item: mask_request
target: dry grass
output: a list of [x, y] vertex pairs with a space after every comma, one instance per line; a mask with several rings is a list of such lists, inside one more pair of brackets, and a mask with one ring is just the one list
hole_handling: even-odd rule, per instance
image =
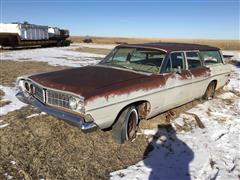
[[81, 48], [74, 49], [77, 51], [82, 52], [92, 53], [97, 54], [101, 54], [105, 55], [109, 53], [111, 50], [110, 49], [96, 48], [81, 47]]
[[221, 40], [201, 39], [175, 39], [155, 38], [130, 38], [110, 37], [96, 37], [76, 36], [72, 36], [71, 39], [74, 42], [83, 42], [83, 39], [87, 38], [91, 38], [92, 39], [94, 43], [105, 44], [125, 43], [139, 43], [158, 42], [180, 42], [191, 43], [204, 44], [214, 46], [216, 46], [224, 50], [240, 50], [240, 41], [238, 40]]
[[5, 94], [1, 89], [0, 91], [0, 99], [2, 99], [2, 98]]
[[[4, 116], [4, 122], [11, 124], [7, 127], [0, 130], [0, 140], [1, 144], [0, 153], [0, 179], [6, 179], [3, 174], [7, 173], [17, 179], [29, 178], [34, 179], [44, 178], [45, 179], [108, 179], [110, 172], [126, 167], [135, 163], [142, 159], [146, 147], [148, 143], [146, 138], [144, 136], [140, 136], [133, 142], [128, 142], [123, 145], [119, 145], [114, 143], [111, 136], [111, 132], [106, 132], [98, 131], [88, 134], [84, 134], [76, 127], [71, 126], [64, 122], [47, 115], [34, 117], [30, 119], [26, 119], [27, 115], [38, 112], [29, 106], [22, 109], [10, 113], [6, 116]], [[16, 165], [11, 164], [10, 161], [15, 161]]]
[[55, 67], [51, 66], [44, 62], [40, 62], [28, 61], [22, 62], [12, 61], [8, 60], [10, 61], [1, 61], [0, 64], [0, 71], [1, 69], [0, 77], [0, 81], [2, 85], [4, 85], [11, 86], [18, 76], [29, 74], [44, 72], [47, 72], [60, 69], [62, 69], [65, 67], [59, 67], [61, 66]]
[[6, 94], [1, 90], [0, 91], [0, 108], [10, 103], [10, 101], [2, 101], [2, 97]]

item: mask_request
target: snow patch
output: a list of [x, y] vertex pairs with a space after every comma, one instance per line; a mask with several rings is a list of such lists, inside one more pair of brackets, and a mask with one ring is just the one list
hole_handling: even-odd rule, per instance
[[28, 116], [25, 118], [27, 119], [31, 118], [42, 115], [46, 115], [46, 113], [44, 112], [40, 112], [42, 113], [35, 113]]
[[4, 128], [8, 126], [9, 124], [7, 122], [6, 124], [0, 125], [0, 128]]
[[6, 94], [3, 96], [1, 101], [10, 101], [10, 103], [0, 108], [0, 116], [6, 115], [9, 112], [14, 111], [20, 109], [25, 106], [27, 105], [23, 103], [16, 98], [15, 95], [17, 91], [15, 87], [9, 87], [0, 85], [0, 89]]
[[50, 65], [55, 66], [63, 66], [78, 67], [90, 65], [93, 65], [99, 62], [105, 56], [103, 55], [88, 53], [73, 51], [77, 48], [82, 46], [78, 45], [72, 45], [74, 46], [57, 48], [58, 47], [49, 48], [29, 49], [25, 50], [11, 51], [2, 52], [1, 55], [1, 60], [25, 61], [33, 61], [46, 62]]
[[13, 176], [9, 175], [8, 173], [4, 173], [4, 177], [5, 176], [7, 180], [9, 180], [13, 179]]
[[224, 93], [218, 96], [220, 98], [224, 99], [228, 99], [237, 98], [237, 96], [231, 92], [227, 92], [225, 93]]
[[114, 44], [95, 44], [87, 43], [89, 44], [83, 43], [76, 43], [73, 45], [78, 46], [92, 48], [108, 49], [112, 49], [116, 47], [118, 45]]
[[13, 165], [16, 165], [16, 162], [15, 161], [11, 161], [9, 162]]

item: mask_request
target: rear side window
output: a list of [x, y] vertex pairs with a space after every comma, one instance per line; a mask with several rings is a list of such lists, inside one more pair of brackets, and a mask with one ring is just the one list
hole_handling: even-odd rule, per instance
[[163, 71], [161, 72], [168, 73], [173, 72], [177, 72], [179, 67], [181, 68], [179, 69], [185, 69], [185, 62], [184, 53], [182, 52], [174, 52], [170, 54], [170, 58], [168, 58], [168, 59], [165, 66], [163, 67]]
[[219, 51], [201, 51], [200, 54], [201, 56], [204, 61], [205, 65], [215, 64], [222, 63], [222, 59], [220, 54]]
[[201, 60], [199, 56], [198, 52], [186, 52], [186, 56], [189, 70], [190, 69], [197, 68], [202, 66]]
[[174, 72], [178, 70], [178, 67], [181, 67], [181, 69], [184, 69], [184, 53], [182, 52], [178, 52], [174, 53], [171, 53], [172, 70], [174, 71]]

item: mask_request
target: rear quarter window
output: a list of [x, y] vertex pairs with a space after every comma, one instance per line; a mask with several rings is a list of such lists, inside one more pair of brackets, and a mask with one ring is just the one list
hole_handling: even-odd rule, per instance
[[205, 64], [206, 65], [217, 64], [222, 63], [222, 59], [220, 54], [219, 51], [201, 51], [200, 54]]
[[186, 52], [186, 56], [188, 65], [188, 68], [191, 69], [197, 68], [202, 66], [201, 60], [199, 56], [198, 52]]

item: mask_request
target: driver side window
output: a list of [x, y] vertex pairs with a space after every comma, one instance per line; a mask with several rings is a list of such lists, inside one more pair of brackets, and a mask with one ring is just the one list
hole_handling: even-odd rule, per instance
[[129, 60], [131, 56], [131, 52], [134, 50], [131, 48], [120, 48], [122, 49], [118, 49], [118, 50], [115, 54], [112, 60], [113, 61], [120, 62], [124, 62]]

